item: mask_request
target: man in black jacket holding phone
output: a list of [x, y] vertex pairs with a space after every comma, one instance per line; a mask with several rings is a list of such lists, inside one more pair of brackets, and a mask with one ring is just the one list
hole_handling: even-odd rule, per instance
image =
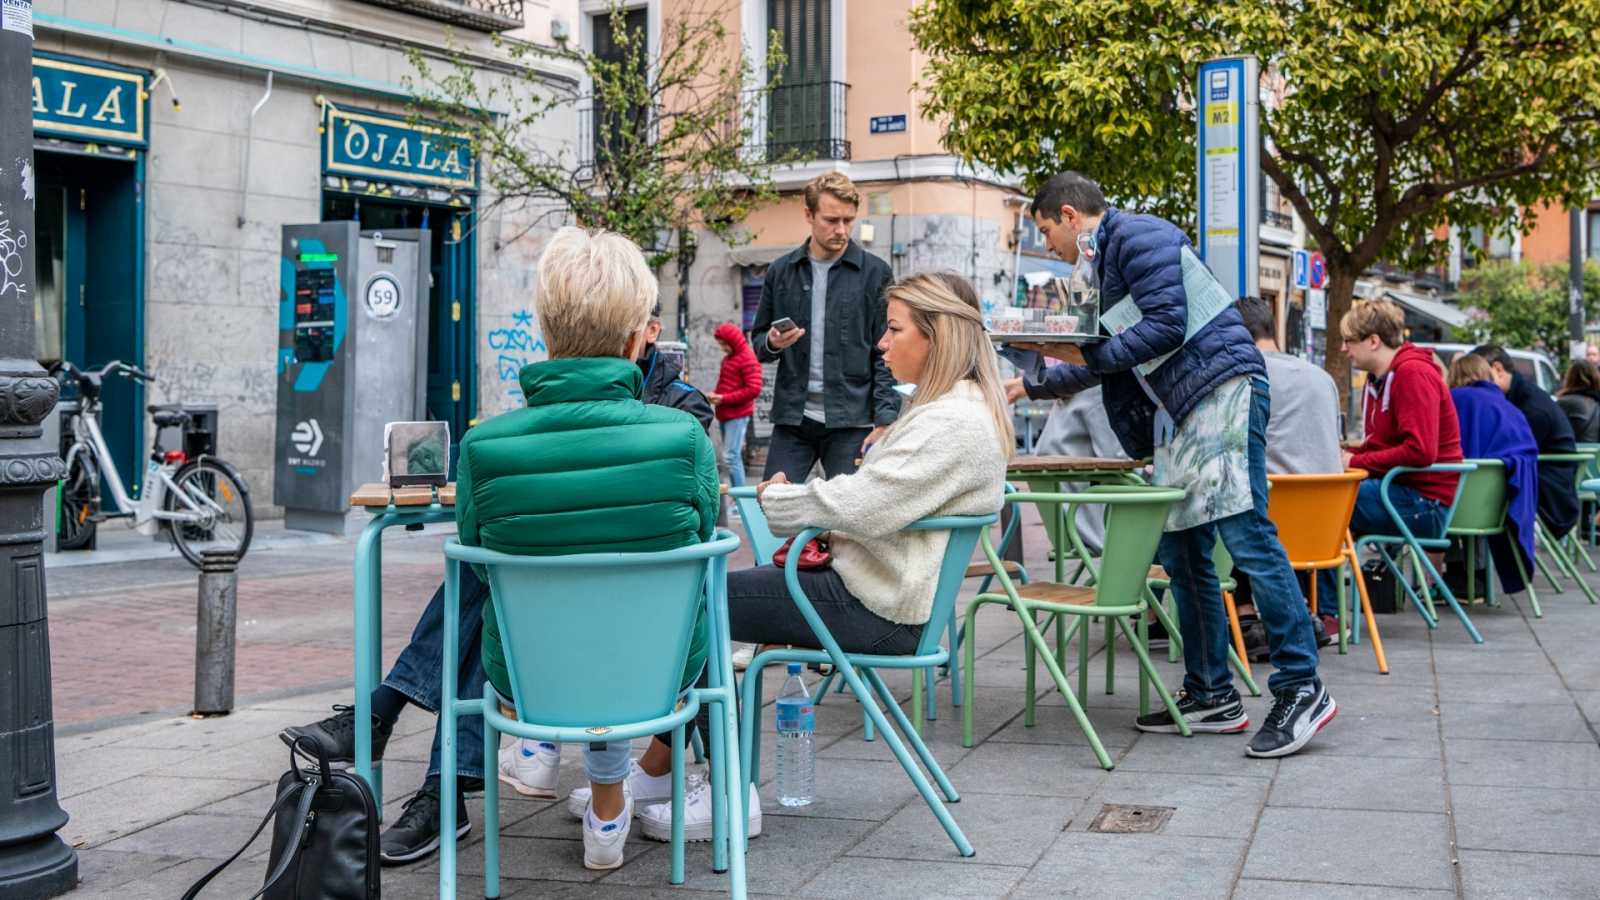
[[887, 326], [885, 291], [893, 277], [887, 263], [865, 251], [849, 237], [859, 209], [859, 192], [843, 174], [829, 173], [812, 180], [805, 188], [806, 218], [812, 233], [804, 244], [772, 263], [768, 268], [755, 321], [753, 347], [762, 362], [779, 361], [771, 418], [773, 425], [764, 478], [783, 472], [791, 482], [801, 483], [819, 460], [828, 477], [855, 471], [859, 457], [899, 415], [899, 396], [877, 345]]

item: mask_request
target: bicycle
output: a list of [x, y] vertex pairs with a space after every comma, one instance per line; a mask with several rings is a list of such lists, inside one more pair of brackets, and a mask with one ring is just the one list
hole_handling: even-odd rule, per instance
[[[66, 550], [83, 548], [93, 540], [99, 523], [116, 518], [131, 519], [134, 529], [151, 536], [164, 529], [179, 552], [192, 566], [201, 567], [203, 551], [225, 551], [239, 559], [247, 552], [253, 533], [253, 510], [247, 485], [232, 464], [206, 453], [191, 460], [183, 449], [164, 450], [159, 437], [161, 428], [185, 426], [192, 418], [187, 412], [149, 407], [156, 430], [143, 487], [137, 502], [131, 497], [107, 447], [97, 419], [103, 378], [113, 374], [152, 384], [157, 379], [137, 367], [115, 360], [96, 371], [83, 371], [65, 361], [52, 366], [51, 372], [75, 379], [82, 407], [71, 423], [72, 441], [65, 455], [67, 474], [59, 486], [58, 548]], [[111, 513], [102, 509], [102, 478], [116, 508]]]

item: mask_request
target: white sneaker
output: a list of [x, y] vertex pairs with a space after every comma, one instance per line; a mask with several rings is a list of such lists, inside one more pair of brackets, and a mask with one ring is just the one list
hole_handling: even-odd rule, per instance
[[591, 870], [609, 870], [619, 868], [624, 860], [624, 848], [630, 830], [634, 810], [632, 798], [627, 796], [625, 791], [625, 803], [623, 815], [615, 822], [598, 829], [593, 827], [594, 823], [587, 809], [581, 828], [584, 846], [584, 866]]
[[540, 747], [538, 741], [527, 739], [518, 739], [499, 752], [498, 778], [522, 796], [555, 800], [560, 763], [560, 750], [551, 751]]
[[[708, 781], [704, 781], [686, 796], [684, 806], [684, 836], [686, 842], [700, 842], [712, 840], [712, 788]], [[639, 814], [643, 835], [650, 839], [665, 842], [671, 841], [672, 809], [669, 796], [667, 801], [645, 807]], [[747, 822], [747, 836], [753, 838], [759, 836], [762, 830], [762, 817], [759, 794], [754, 784], [749, 787], [749, 812]]]
[[[671, 799], [671, 774], [659, 777], [651, 776], [643, 772], [636, 761], [631, 761], [629, 774], [624, 782], [624, 789], [631, 800], [637, 801], [640, 807]], [[569, 793], [565, 806], [568, 814], [572, 819], [582, 820], [588, 810], [592, 793], [591, 788], [586, 785], [574, 789]], [[692, 772], [687, 779], [691, 781], [699, 776]]]
[[758, 648], [756, 644], [744, 644], [730, 656], [733, 671], [742, 672], [747, 670]]

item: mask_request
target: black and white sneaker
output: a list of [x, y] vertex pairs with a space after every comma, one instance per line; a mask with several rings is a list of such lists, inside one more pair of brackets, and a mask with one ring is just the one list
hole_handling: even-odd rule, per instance
[[1251, 740], [1245, 752], [1249, 756], [1259, 758], [1274, 758], [1290, 755], [1302, 749], [1337, 714], [1337, 706], [1324, 686], [1319, 683], [1309, 683], [1276, 692], [1274, 704], [1263, 726]]
[[[1180, 689], [1175, 698], [1176, 705], [1180, 714], [1193, 733], [1237, 733], [1248, 729], [1249, 721], [1237, 691], [1231, 691], [1229, 696], [1216, 703], [1203, 703]], [[1178, 725], [1164, 707], [1136, 719], [1136, 729], [1152, 733], [1181, 733]]]
[[[384, 831], [380, 840], [380, 862], [386, 866], [405, 865], [425, 858], [436, 851], [440, 842], [440, 820], [441, 816], [440, 783], [430, 778], [417, 793], [404, 804], [403, 812], [393, 826]], [[468, 834], [471, 829], [464, 798], [457, 796], [457, 840]]]
[[[331, 763], [355, 763], [354, 706], [340, 704], [333, 707], [334, 715], [307, 725], [289, 727], [280, 732], [280, 739], [292, 748], [298, 739], [305, 739], [318, 747]], [[392, 733], [392, 726], [385, 725], [377, 715], [372, 715], [372, 761], [381, 760]]]

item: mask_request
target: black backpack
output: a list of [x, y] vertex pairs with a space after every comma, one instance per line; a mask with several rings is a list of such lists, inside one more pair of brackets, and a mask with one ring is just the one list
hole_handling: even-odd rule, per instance
[[[316, 747], [302, 737], [290, 751], [290, 770], [280, 778], [275, 802], [244, 846], [193, 884], [183, 896], [183, 900], [194, 900], [208, 883], [243, 853], [276, 816], [266, 881], [250, 900], [377, 900], [380, 896], [379, 817], [373, 795], [365, 780], [350, 771], [335, 771]], [[296, 748], [317, 759], [318, 767], [308, 773], [300, 769]]]

